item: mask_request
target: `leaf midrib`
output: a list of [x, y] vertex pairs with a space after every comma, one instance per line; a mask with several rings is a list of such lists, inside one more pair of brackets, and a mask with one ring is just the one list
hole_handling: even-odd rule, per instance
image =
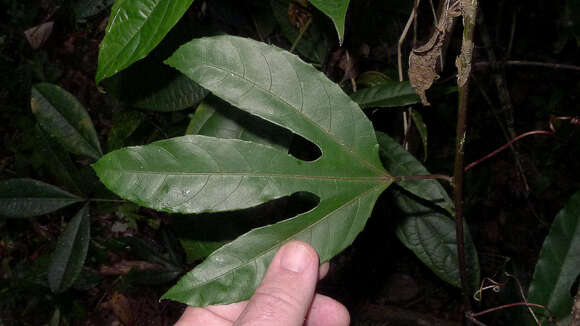
[[295, 179], [336, 180], [361, 181], [379, 181], [382, 183], [390, 182], [392, 178], [387, 173], [383, 176], [371, 177], [348, 177], [332, 176], [302, 175], [266, 173], [253, 173], [249, 172], [247, 173], [237, 172], [233, 173], [227, 172], [185, 172], [143, 171], [137, 170], [115, 169], [109, 168], [108, 171], [118, 171], [124, 173], [143, 174], [173, 176], [237, 176], [260, 177], [268, 177], [291, 178]]

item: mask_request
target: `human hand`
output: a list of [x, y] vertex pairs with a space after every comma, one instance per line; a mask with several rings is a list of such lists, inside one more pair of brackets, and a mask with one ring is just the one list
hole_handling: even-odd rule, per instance
[[280, 248], [270, 265], [261, 284], [249, 301], [240, 302], [227, 305], [217, 305], [200, 308], [196, 307], [188, 307], [175, 326], [303, 326], [347, 326], [350, 322], [349, 313], [343, 305], [333, 299], [323, 295], [315, 294], [315, 289], [318, 279], [324, 277], [328, 271], [328, 263], [319, 267], [319, 260], [316, 252], [309, 244], [298, 241], [291, 241]]

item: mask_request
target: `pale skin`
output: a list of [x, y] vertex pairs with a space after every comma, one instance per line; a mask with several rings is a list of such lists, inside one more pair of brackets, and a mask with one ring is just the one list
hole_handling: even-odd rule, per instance
[[175, 326], [268, 326], [272, 325], [285, 326], [347, 326], [350, 322], [349, 314], [346, 308], [340, 303], [329, 297], [315, 293], [316, 282], [328, 273], [328, 263], [319, 266], [319, 260], [315, 250], [309, 244], [298, 241], [291, 241], [280, 248], [272, 261], [261, 284], [252, 297], [247, 301], [226, 305], [217, 305], [200, 308], [196, 307], [188, 307]]

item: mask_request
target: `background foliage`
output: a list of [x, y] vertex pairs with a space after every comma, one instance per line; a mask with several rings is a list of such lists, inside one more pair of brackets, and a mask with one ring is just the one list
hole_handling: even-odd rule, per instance
[[[183, 274], [224, 243], [249, 230], [309, 211], [319, 203], [303, 192], [239, 212], [182, 216], [156, 212], [116, 198], [100, 183], [89, 164], [112, 150], [188, 134], [198, 134], [263, 142], [302, 159], [313, 160], [321, 154], [307, 141], [235, 109], [163, 63], [178, 47], [196, 37], [228, 34], [248, 37], [292, 51], [325, 74], [356, 101], [377, 130], [383, 164], [392, 175], [451, 173], [454, 150], [456, 99], [453, 87], [453, 63], [460, 39], [460, 25], [450, 45], [443, 75], [429, 94], [433, 107], [421, 107], [408, 85], [396, 83], [396, 44], [411, 9], [411, 1], [351, 0], [345, 17], [343, 7], [324, 7], [325, 1], [212, 1], [182, 1], [177, 11], [160, 14], [166, 1], [154, 1], [144, 10], [170, 34], [153, 38], [144, 49], [120, 57], [100, 58], [98, 44], [116, 43], [105, 32], [110, 13], [135, 1], [86, 1], [62, 0], [19, 2], [0, 0], [0, 126], [3, 144], [0, 149], [0, 214], [11, 219], [0, 218], [0, 322], [9, 325], [104, 324], [116, 320], [126, 325], [142, 325], [146, 321], [170, 325], [182, 309], [178, 304], [156, 300]], [[556, 121], [556, 136], [531, 136], [467, 173], [465, 214], [484, 277], [509, 282], [499, 294], [484, 293], [484, 299], [475, 310], [521, 300], [517, 285], [505, 272], [517, 278], [529, 292], [529, 300], [548, 300], [559, 317], [567, 313], [556, 301], [575, 289], [578, 261], [570, 261], [562, 288], [551, 290], [540, 285], [553, 272], [541, 266], [556, 266], [550, 262], [578, 241], [578, 229], [573, 227], [580, 179], [578, 126]], [[501, 60], [522, 60], [579, 65], [580, 11], [575, 1], [533, 1], [482, 2], [474, 71], [466, 159], [469, 163], [492, 151], [516, 135], [534, 129], [547, 129], [551, 116], [578, 116], [578, 71], [501, 64]], [[356, 324], [383, 322], [389, 318], [380, 312], [395, 306], [454, 322], [461, 318], [461, 302], [452, 265], [438, 259], [454, 253], [446, 244], [453, 240], [447, 184], [431, 181], [398, 183], [379, 197], [367, 226], [352, 246], [332, 260], [333, 271], [319, 289], [347, 304]], [[516, 308], [486, 316], [483, 320], [490, 325], [528, 323], [528, 309]], [[408, 136], [410, 156], [402, 147], [401, 106], [412, 105], [416, 125]], [[418, 41], [427, 39], [432, 23], [427, 1], [419, 7]], [[48, 195], [25, 207], [12, 205], [14, 198], [29, 198], [35, 188]], [[440, 244], [438, 257], [423, 249], [424, 239]], [[96, 69], [99, 60], [118, 62], [119, 66]], [[135, 31], [149, 35], [146, 23]], [[408, 52], [412, 45], [410, 40], [402, 47]]]

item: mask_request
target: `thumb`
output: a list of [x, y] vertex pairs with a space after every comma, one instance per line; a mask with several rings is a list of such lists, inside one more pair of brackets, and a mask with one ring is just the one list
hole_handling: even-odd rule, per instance
[[271, 263], [261, 284], [234, 325], [239, 326], [247, 325], [258, 326], [264, 325], [299, 326], [303, 325], [312, 302], [318, 276], [319, 261], [316, 251], [307, 243], [296, 241], [291, 241], [280, 248]]

